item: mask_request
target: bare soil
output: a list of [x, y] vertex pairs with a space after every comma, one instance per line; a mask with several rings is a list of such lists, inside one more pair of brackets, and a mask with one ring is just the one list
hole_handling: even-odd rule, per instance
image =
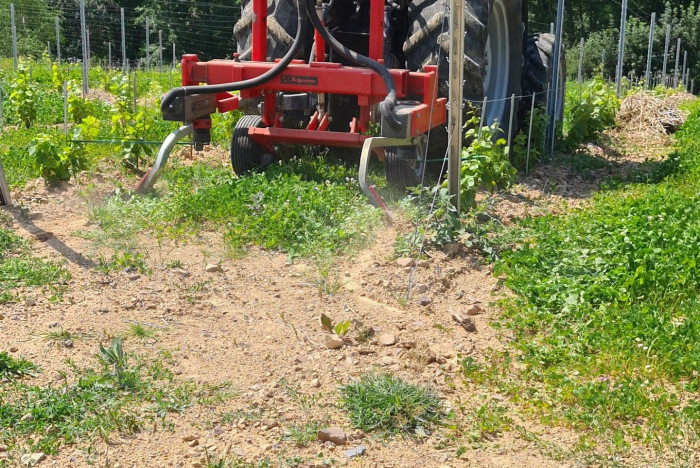
[[[115, 174], [94, 176], [50, 190], [35, 182], [14, 196], [25, 208], [4, 209], [13, 216], [16, 232], [29, 238], [35, 255], [65, 262], [72, 276], [62, 303], [52, 303], [40, 291], [22, 290], [23, 302], [3, 306], [0, 322], [3, 347], [40, 365], [44, 372], [29, 382], [40, 385], [59, 384], [62, 371], [69, 372], [68, 358], [80, 367], [95, 367], [98, 344], [107, 344], [112, 335], [126, 336], [125, 348], [148, 359], [164, 360], [179, 382], [220, 385], [230, 382], [237, 393], [218, 405], [194, 405], [183, 413], [167, 415], [172, 427], [156, 424], [132, 436], [113, 435], [108, 443], [98, 438], [62, 448], [58, 455], [48, 457], [40, 466], [181, 467], [205, 466], [205, 454], [237, 456], [253, 462], [268, 457], [274, 461], [297, 455], [309, 459], [300, 466], [326, 466], [323, 461], [342, 466], [373, 467], [553, 467], [580, 466], [555, 454], [569, 452], [578, 437], [571, 431], [547, 428], [512, 414], [517, 423], [540, 438], [538, 443], [525, 440], [516, 431], [494, 434], [472, 449], [467, 441], [451, 438], [449, 428], [440, 428], [425, 439], [406, 437], [383, 439], [352, 429], [346, 415], [338, 406], [338, 386], [368, 373], [391, 373], [413, 383], [432, 386], [444, 398], [446, 409], [457, 409], [457, 424], [464, 424], [461, 408], [468, 412], [491, 400], [509, 406], [507, 399], [490, 391], [467, 388], [461, 381], [458, 362], [467, 355], [482, 361], [487, 350], [506, 346], [509, 332], [489, 325], [499, 314], [493, 302], [505, 293], [480, 257], [462, 249], [431, 251], [414, 267], [403, 267], [389, 259], [397, 228], [385, 227], [377, 234], [375, 245], [325, 272], [305, 261], [289, 262], [285, 255], [254, 249], [242, 258], [227, 257], [220, 234], [212, 231], [189, 243], [160, 247], [145, 237], [152, 275], [118, 272], [104, 274], [94, 269], [99, 247], [75, 233], [94, 229], [87, 220], [88, 209], [111, 194], [117, 182], [132, 186], [137, 182]], [[587, 179], [556, 165], [539, 166], [510, 192], [489, 197], [490, 212], [506, 224], [525, 215], [564, 211], [585, 202], [595, 190], [598, 178]], [[351, 319], [355, 325], [395, 336], [396, 344], [358, 343], [355, 331], [341, 349], [328, 349], [318, 318], [322, 312], [337, 322]], [[350, 439], [346, 447], [316, 441], [299, 448], [284, 435], [291, 425], [313, 421], [344, 428]], [[49, 345], [41, 336], [57, 328], [85, 334], [70, 348]], [[476, 303], [479, 314], [469, 316], [477, 330], [469, 333], [452, 319], [452, 313], [463, 314]], [[156, 336], [142, 340], [128, 335], [129, 325], [135, 321], [154, 327]], [[347, 458], [343, 451], [361, 444], [368, 448], [363, 456]], [[255, 415], [224, 422], [221, 417], [228, 412]], [[339, 290], [328, 297], [318, 293], [323, 283]], [[205, 272], [206, 264], [221, 264], [221, 272]], [[86, 186], [92, 186], [89, 199], [84, 196]], [[405, 298], [409, 285], [413, 287], [408, 302]], [[179, 260], [177, 269], [165, 266]], [[469, 447], [458, 457], [459, 446]]]

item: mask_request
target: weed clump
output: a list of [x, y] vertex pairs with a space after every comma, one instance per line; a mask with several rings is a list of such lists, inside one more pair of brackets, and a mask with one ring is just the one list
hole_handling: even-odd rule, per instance
[[5, 351], [1, 351], [0, 354], [0, 379], [25, 376], [26, 375], [35, 376], [39, 369], [35, 364], [21, 357], [19, 358], [14, 358]]
[[441, 401], [438, 395], [430, 389], [413, 385], [390, 375], [367, 376], [343, 386], [340, 390], [342, 397], [341, 404], [347, 411], [353, 426], [367, 432], [378, 432], [386, 434], [422, 434], [439, 423], [442, 416], [441, 407]]

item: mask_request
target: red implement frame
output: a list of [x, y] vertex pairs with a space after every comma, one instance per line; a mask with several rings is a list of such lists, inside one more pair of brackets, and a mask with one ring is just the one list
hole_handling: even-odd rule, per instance
[[[386, 86], [378, 74], [367, 68], [348, 67], [340, 64], [325, 61], [325, 45], [316, 32], [315, 61], [308, 64], [296, 59], [283, 71], [273, 79], [258, 87], [241, 91], [239, 95], [220, 93], [216, 96], [218, 112], [223, 113], [238, 109], [241, 98], [263, 97], [262, 118], [266, 128], [250, 128], [250, 136], [263, 147], [272, 149], [275, 143], [292, 143], [331, 146], [360, 147], [368, 136], [361, 133], [368, 131], [374, 105], [384, 100], [387, 93]], [[195, 54], [183, 55], [182, 60], [182, 85], [218, 84], [242, 81], [260, 76], [276, 64], [266, 61], [267, 21], [267, 0], [253, 0], [252, 48], [251, 61], [214, 60], [207, 62], [200, 62]], [[314, 93], [340, 94], [357, 96], [360, 112], [358, 118], [348, 123], [348, 132], [328, 131], [329, 115], [315, 112], [305, 129], [291, 129], [281, 127], [281, 117], [275, 107], [276, 92]], [[397, 98], [415, 100], [421, 103], [410, 109], [410, 136], [418, 136], [437, 126], [446, 123], [446, 99], [437, 97], [437, 66], [426, 66], [424, 72], [413, 72], [397, 69], [390, 70], [396, 89]], [[384, 42], [384, 0], [370, 0], [369, 57], [382, 61]], [[194, 129], [211, 127], [211, 119], [196, 119], [193, 123]]]

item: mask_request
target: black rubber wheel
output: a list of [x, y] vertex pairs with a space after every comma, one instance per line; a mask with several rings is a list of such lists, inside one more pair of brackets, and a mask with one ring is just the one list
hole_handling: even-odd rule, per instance
[[248, 132], [251, 127], [255, 127], [260, 128], [264, 127], [261, 116], [256, 115], [244, 115], [238, 121], [235, 126], [233, 131], [230, 151], [232, 168], [237, 175], [241, 175], [253, 169], [266, 166], [271, 162], [270, 156], [264, 153], [262, 148], [254, 141], [250, 138]]
[[[268, 8], [267, 25], [268, 31], [266, 56], [271, 59], [280, 58], [291, 48], [296, 32], [298, 15], [295, 0], [268, 0]], [[251, 50], [253, 14], [252, 1], [246, 0], [240, 19], [235, 23], [233, 32], [237, 43], [237, 51], [241, 60], [251, 60]]]
[[[464, 99], [471, 101], [478, 110], [485, 95], [490, 101], [486, 108], [485, 125], [498, 121], [505, 134], [516, 129], [509, 129], [510, 99], [511, 95], [521, 96], [522, 55], [524, 30], [522, 14], [522, 0], [470, 0], [465, 3], [465, 58], [462, 63], [464, 68]], [[427, 65], [438, 65], [439, 83], [439, 97], [448, 97], [449, 55], [449, 35], [450, 27], [447, 0], [414, 0], [408, 7], [408, 34], [403, 48], [409, 70], [415, 71], [422, 70]], [[435, 128], [431, 134], [429, 153], [431, 159], [443, 157], [447, 146], [447, 135], [445, 131], [438, 132]], [[464, 118], [470, 113], [469, 106], [465, 106]]]
[[[552, 81], [555, 41], [555, 35], [547, 33], [529, 34], [526, 41], [525, 63], [523, 81], [523, 92], [525, 96], [536, 94], [535, 100], [537, 105], [542, 108], [546, 107], [547, 97], [546, 93]], [[566, 61], [563, 49], [560, 58], [560, 72], [558, 85], [561, 97], [565, 94], [566, 74]], [[564, 99], [560, 99], [560, 107], [556, 111], [556, 117], [559, 122], [563, 119], [563, 111]], [[526, 99], [527, 103], [531, 101]]]
[[421, 184], [426, 167], [425, 158], [425, 150], [424, 146], [402, 146], [400, 147], [387, 147], [385, 150], [385, 163], [384, 161], [385, 174], [387, 181], [390, 185], [400, 189], [417, 186]]

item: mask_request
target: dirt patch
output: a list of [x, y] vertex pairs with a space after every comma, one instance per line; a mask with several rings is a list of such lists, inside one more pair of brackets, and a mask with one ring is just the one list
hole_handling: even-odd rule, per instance
[[[39, 385], [58, 385], [64, 372], [70, 372], [69, 359], [79, 367], [95, 367], [98, 344], [107, 344], [112, 336], [125, 336], [125, 348], [149, 361], [169, 356], [165, 365], [175, 373], [177, 381], [217, 387], [230, 382], [235, 394], [216, 404], [196, 404], [181, 414], [169, 415], [167, 427], [157, 422], [133, 436], [114, 436], [108, 444], [100, 440], [68, 446], [42, 463], [63, 466], [201, 466], [206, 451], [216, 457], [226, 454], [250, 460], [297, 458], [307, 460], [300, 466], [323, 466], [324, 461], [349, 466], [563, 466], [542, 453], [539, 444], [510, 431], [479, 443], [479, 448], [457, 451], [468, 442], [453, 437], [448, 429], [439, 429], [423, 438], [379, 439], [352, 429], [345, 414], [338, 407], [338, 386], [368, 373], [391, 373], [413, 383], [432, 386], [444, 398], [447, 409], [458, 408], [468, 413], [492, 397], [486, 391], [469, 392], [459, 380], [460, 359], [469, 355], [481, 361], [486, 350], [501, 348], [508, 335], [488, 325], [497, 312], [491, 303], [500, 288], [487, 265], [458, 249], [431, 252], [417, 264], [387, 258], [396, 233], [392, 227], [380, 231], [373, 247], [327, 270], [307, 261], [289, 262], [286, 256], [255, 249], [242, 258], [227, 258], [218, 233], [205, 233], [192, 243], [168, 245], [164, 256], [150, 252], [151, 275], [120, 271], [104, 274], [95, 269], [94, 245], [76, 232], [92, 229], [85, 215], [89, 207], [111, 193], [118, 177], [101, 176], [45, 190], [39, 182], [14, 195], [25, 207], [6, 210], [14, 217], [15, 231], [29, 238], [36, 254], [64, 262], [72, 276], [63, 302], [55, 303], [31, 288], [18, 291], [24, 302], [4, 306], [1, 327], [6, 347], [40, 365], [44, 372], [26, 382]], [[310, 423], [343, 428], [351, 440], [346, 447], [316, 441], [299, 448], [289, 435], [291, 426]], [[344, 346], [329, 350], [318, 318], [322, 312], [337, 322], [349, 320], [353, 325]], [[80, 336], [68, 347], [48, 343], [44, 338], [50, 331], [62, 329]], [[153, 330], [153, 336], [141, 339], [129, 335], [130, 325], [137, 321]], [[343, 451], [362, 443], [367, 449], [363, 456], [348, 459]], [[455, 322], [454, 313], [469, 317], [475, 331], [469, 331]], [[332, 283], [338, 287], [332, 296], [320, 294], [321, 287]], [[376, 340], [382, 334], [394, 336], [393, 344], [383, 345]], [[375, 338], [360, 339], [359, 329], [373, 329]], [[207, 264], [220, 264], [221, 272], [206, 272]], [[43, 242], [34, 234], [39, 231], [52, 233]], [[80, 193], [91, 186], [89, 202]]]

